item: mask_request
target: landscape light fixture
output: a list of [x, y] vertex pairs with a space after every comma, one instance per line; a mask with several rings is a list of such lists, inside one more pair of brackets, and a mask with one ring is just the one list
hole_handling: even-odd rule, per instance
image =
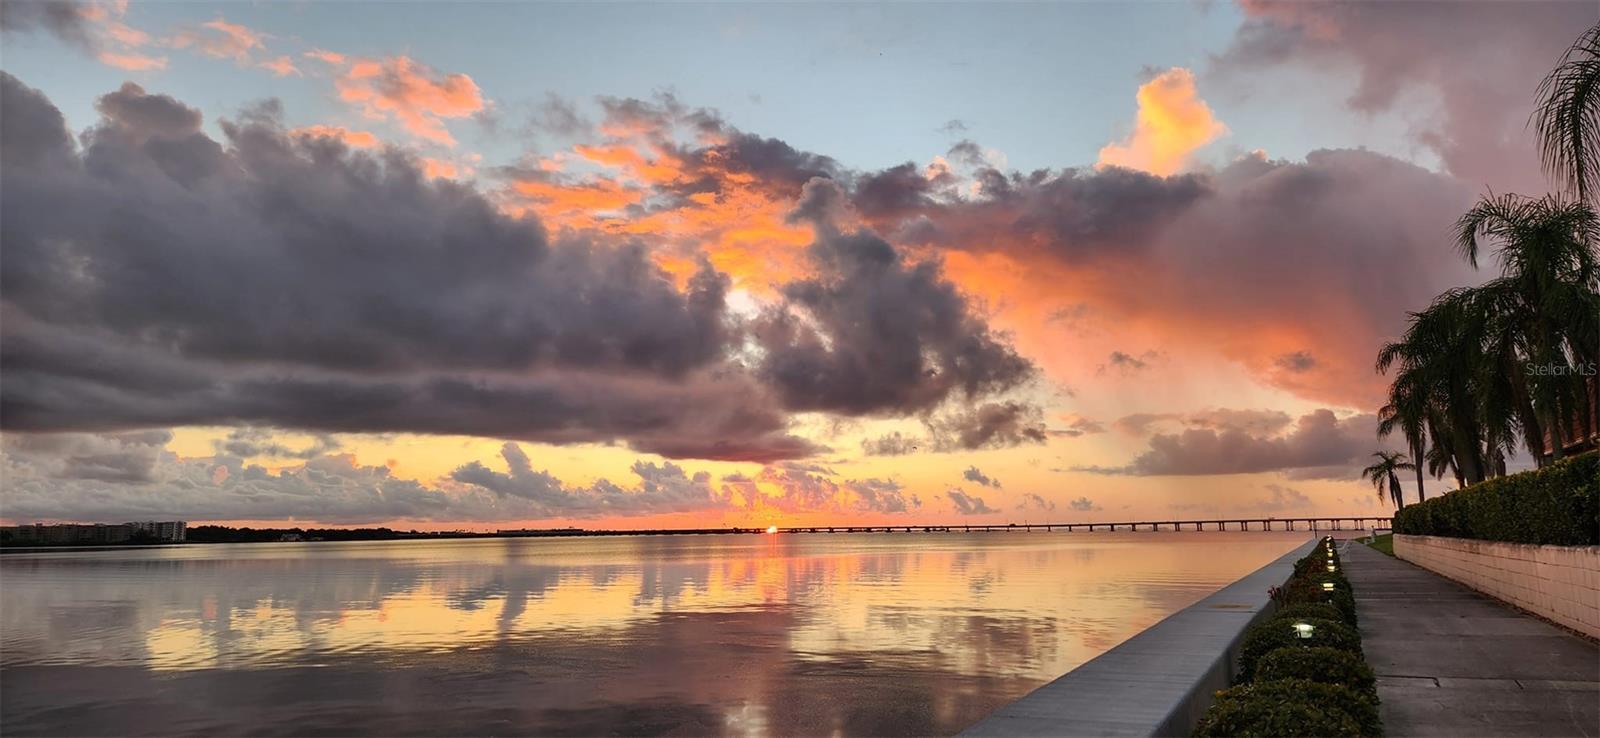
[[1297, 622], [1292, 626], [1298, 638], [1305, 639], [1313, 638], [1314, 627], [1311, 623]]
[[1323, 590], [1329, 592], [1333, 591], [1335, 587], [1334, 583], [1330, 582], [1323, 582], [1322, 585]]

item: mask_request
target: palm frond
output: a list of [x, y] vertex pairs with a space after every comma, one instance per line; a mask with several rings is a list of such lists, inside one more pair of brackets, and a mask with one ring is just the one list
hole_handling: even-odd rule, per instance
[[1587, 200], [1600, 192], [1600, 23], [1585, 32], [1564, 54], [1559, 65], [1546, 76], [1538, 88], [1539, 104], [1531, 117], [1540, 141], [1541, 163], [1549, 175], [1563, 181], [1580, 200]]

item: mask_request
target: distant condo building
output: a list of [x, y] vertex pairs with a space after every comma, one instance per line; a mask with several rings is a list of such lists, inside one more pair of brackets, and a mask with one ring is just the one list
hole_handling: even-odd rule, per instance
[[186, 539], [186, 521], [141, 521], [118, 524], [37, 524], [0, 527], [0, 541], [7, 543], [55, 544], [103, 544], [145, 541], [182, 542]]
[[186, 539], [186, 521], [145, 521], [143, 522], [131, 522], [123, 524], [131, 529], [130, 536], [143, 532], [160, 541], [181, 542]]

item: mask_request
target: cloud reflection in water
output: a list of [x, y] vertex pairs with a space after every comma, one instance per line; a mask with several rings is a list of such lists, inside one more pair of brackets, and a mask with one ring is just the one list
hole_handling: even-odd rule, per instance
[[179, 549], [5, 556], [0, 563], [7, 596], [0, 603], [0, 728], [7, 734], [161, 733], [336, 734], [948, 735], [1287, 550], [1300, 535], [1201, 533], [795, 535], [194, 546]]

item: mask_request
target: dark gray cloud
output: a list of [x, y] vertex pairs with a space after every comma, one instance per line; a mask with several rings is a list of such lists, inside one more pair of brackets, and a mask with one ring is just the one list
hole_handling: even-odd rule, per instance
[[956, 512], [962, 515], [974, 515], [998, 513], [1000, 511], [988, 506], [983, 498], [974, 495], [970, 495], [959, 489], [951, 489], [946, 496], [954, 506]]
[[1114, 371], [1124, 376], [1136, 374], [1151, 367], [1152, 363], [1157, 361], [1163, 356], [1159, 351], [1148, 350], [1136, 356], [1120, 350], [1115, 350], [1107, 357], [1107, 363], [1100, 365], [1097, 370], [1097, 374], [1104, 374], [1109, 371]]
[[[416, 161], [403, 151], [353, 152], [332, 139], [288, 136], [273, 101], [221, 122], [222, 140], [207, 136], [198, 110], [130, 83], [98, 100], [101, 119], [76, 143], [50, 101], [6, 75], [4, 93], [3, 311], [0, 407], [8, 431], [98, 431], [205, 424], [293, 428], [325, 433], [396, 432], [462, 434], [551, 443], [619, 443], [666, 456], [766, 462], [815, 454], [821, 447], [788, 433], [790, 411], [898, 417], [929, 412], [950, 400], [972, 401], [1017, 387], [1034, 371], [929, 260], [914, 265], [870, 231], [841, 234], [817, 211], [816, 276], [780, 286], [785, 304], [764, 314], [749, 335], [725, 310], [729, 280], [705, 262], [681, 290], [641, 244], [550, 239], [535, 220], [509, 218], [470, 186], [422, 177]], [[726, 142], [703, 161], [796, 191], [807, 180], [816, 199], [843, 198], [823, 175], [832, 163], [773, 141], [725, 131], [716, 116], [663, 97], [654, 101], [602, 99], [606, 126], [649, 137], [683, 124], [721, 132]], [[978, 432], [976, 443], [1009, 444], [1003, 428]], [[734, 361], [754, 340], [759, 359], [751, 369]]]
[[862, 444], [863, 452], [870, 456], [896, 456], [909, 454], [919, 449], [923, 442], [915, 438], [906, 436], [898, 431], [875, 438], [863, 439]]
[[805, 184], [815, 178], [831, 178], [840, 176], [843, 168], [830, 157], [798, 150], [781, 140], [739, 131], [729, 131], [725, 141], [684, 155], [690, 172], [747, 175], [754, 178], [760, 189], [771, 195], [788, 198], [797, 197]]
[[1107, 359], [1114, 366], [1136, 370], [1143, 369], [1148, 366], [1147, 361], [1121, 351], [1113, 351]]
[[71, 0], [9, 0], [0, 4], [0, 31], [25, 33], [44, 32], [86, 50], [92, 50], [95, 44], [82, 3]]
[[1042, 420], [1042, 412], [1035, 406], [1016, 401], [1005, 401], [982, 404], [929, 421], [935, 450], [946, 451], [1003, 448], [1029, 444], [1039, 444], [1048, 441], [1048, 432]]
[[[974, 175], [981, 187], [976, 197], [958, 197], [949, 184], [921, 177], [916, 181], [893, 168], [858, 180], [875, 185], [871, 191], [858, 190], [854, 201], [879, 230], [906, 244], [968, 250], [1000, 249], [1076, 262], [1103, 257], [1135, 256], [1177, 216], [1210, 194], [1212, 184], [1199, 174], [1164, 177], [1113, 167], [1098, 171], [1074, 169], [1007, 173], [985, 166]], [[983, 161], [982, 151], [975, 145], [951, 153], [965, 164]]]
[[1082, 496], [1069, 502], [1069, 506], [1072, 510], [1082, 512], [1101, 511], [1102, 507], [1086, 497]]
[[1184, 415], [1176, 413], [1135, 413], [1117, 419], [1113, 424], [1116, 429], [1124, 433], [1141, 436], [1147, 433], [1152, 426], [1162, 422], [1181, 421]]
[[853, 492], [856, 498], [856, 509], [863, 511], [886, 513], [904, 513], [921, 507], [922, 502], [919, 496], [908, 494], [898, 482], [874, 478], [862, 480], [852, 480], [846, 483], [846, 488]]
[[547, 472], [534, 469], [530, 458], [517, 444], [505, 443], [501, 453], [508, 471], [499, 473], [476, 461], [459, 467], [450, 474], [451, 480], [483, 489], [503, 498], [527, 500], [546, 513], [538, 516], [666, 513], [716, 510], [729, 507], [732, 501], [729, 495], [714, 488], [710, 474], [704, 471], [690, 475], [681, 467], [670, 462], [659, 464], [636, 460], [630, 469], [639, 479], [634, 489], [627, 489], [603, 479], [586, 488], [569, 487]]
[[1264, 486], [1269, 495], [1264, 498], [1256, 500], [1253, 504], [1254, 508], [1262, 511], [1273, 512], [1300, 510], [1310, 507], [1313, 503], [1309, 497], [1300, 491], [1291, 487], [1275, 484], [1268, 484]]
[[558, 443], [622, 441], [662, 455], [767, 461], [810, 454], [816, 447], [787, 433], [787, 417], [767, 390], [724, 358], [737, 338], [724, 311], [728, 279], [705, 265], [682, 291], [654, 265], [642, 247], [594, 247], [579, 241], [551, 243], [536, 221], [510, 219], [468, 186], [423, 178], [414, 161], [394, 149], [371, 155], [348, 150], [332, 140], [288, 137], [268, 104], [222, 124], [222, 144], [201, 132], [198, 111], [130, 84], [98, 100], [102, 120], [84, 135], [80, 151], [51, 102], [8, 75], [0, 77], [4, 120], [3, 155], [4, 319], [0, 408], [7, 430], [100, 430], [192, 424], [256, 424], [334, 432], [391, 431], [470, 434]]
[[927, 177], [916, 164], [908, 162], [888, 169], [862, 174], [854, 179], [851, 197], [852, 204], [863, 217], [873, 220], [906, 216], [936, 204], [935, 193], [949, 181]]
[[1385, 447], [1375, 439], [1376, 417], [1367, 413], [1340, 419], [1331, 410], [1320, 409], [1300, 417], [1287, 432], [1280, 434], [1256, 434], [1242, 426], [1193, 427], [1176, 434], [1156, 434], [1150, 438], [1149, 448], [1127, 465], [1120, 467], [1076, 467], [1077, 471], [1142, 476], [1239, 474], [1279, 471], [1288, 473], [1293, 478], [1348, 478], [1376, 448]]
[[[760, 504], [774, 506], [785, 512], [838, 512], [905, 513], [921, 507], [923, 501], [894, 480], [876, 478], [856, 479], [841, 479], [832, 470], [816, 465], [785, 462], [765, 466], [756, 478], [733, 474], [723, 478], [724, 489], [730, 498], [741, 500], [747, 505]], [[780, 490], [777, 496], [765, 494], [757, 487], [757, 482], [766, 483]]]
[[1304, 372], [1312, 370], [1317, 364], [1315, 357], [1307, 350], [1299, 350], [1279, 355], [1274, 361], [1274, 365], [1280, 369], [1290, 372]]
[[1064, 418], [1067, 425], [1063, 428], [1050, 430], [1052, 434], [1077, 437], [1084, 435], [1105, 433], [1106, 429], [1103, 423], [1089, 418], [1075, 415], [1069, 415]]
[[787, 408], [852, 414], [904, 415], [933, 409], [952, 396], [968, 401], [1015, 388], [1032, 377], [1035, 369], [1000, 336], [993, 333], [966, 297], [942, 273], [937, 261], [908, 264], [894, 247], [870, 231], [840, 232], [823, 216], [839, 194], [836, 183], [816, 178], [807, 184], [798, 212], [812, 219], [818, 236], [808, 251], [817, 276], [782, 285], [783, 306], [765, 312], [753, 330], [763, 353], [757, 371], [766, 383], [777, 389]]
[[1002, 486], [998, 479], [991, 478], [983, 473], [975, 466], [969, 466], [963, 473], [963, 480], [970, 481], [976, 483], [982, 486], [998, 489]]
[[244, 458], [264, 457], [282, 459], [309, 459], [329, 454], [340, 449], [343, 444], [336, 438], [327, 434], [316, 434], [308, 446], [298, 449], [290, 448], [279, 441], [271, 429], [252, 427], [242, 427], [231, 430], [225, 438], [212, 442], [216, 454]]
[[1114, 423], [1119, 430], [1134, 435], [1144, 435], [1153, 427], [1165, 425], [1225, 431], [1239, 431], [1256, 435], [1275, 435], [1295, 421], [1289, 414], [1279, 410], [1260, 409], [1209, 408], [1189, 413], [1136, 413], [1119, 419]]
[[1042, 411], [1036, 406], [1024, 402], [1007, 400], [959, 407], [940, 413], [928, 413], [921, 418], [928, 435], [920, 438], [905, 435], [898, 431], [875, 438], [864, 439], [862, 443], [863, 452], [870, 456], [898, 456], [920, 451], [940, 453], [1005, 448], [1046, 442], [1051, 434], [1059, 432], [1071, 436], [1093, 431], [1050, 431], [1044, 423]]
[[1056, 505], [1053, 501], [1047, 500], [1038, 494], [1032, 493], [1026, 493], [1022, 495], [1022, 500], [1017, 507], [1018, 510], [1027, 510], [1034, 509], [1042, 511], [1055, 511]]
[[960, 165], [978, 169], [988, 166], [987, 158], [982, 147], [974, 141], [966, 138], [952, 145], [946, 152], [950, 160]]
[[573, 102], [554, 93], [547, 93], [545, 99], [539, 103], [530, 121], [530, 127], [559, 136], [570, 137], [590, 130], [593, 124], [580, 113]]
[[1281, 410], [1263, 409], [1246, 409], [1210, 408], [1185, 415], [1184, 420], [1189, 426], [1222, 430], [1239, 430], [1260, 435], [1277, 433], [1290, 425], [1295, 419]]

